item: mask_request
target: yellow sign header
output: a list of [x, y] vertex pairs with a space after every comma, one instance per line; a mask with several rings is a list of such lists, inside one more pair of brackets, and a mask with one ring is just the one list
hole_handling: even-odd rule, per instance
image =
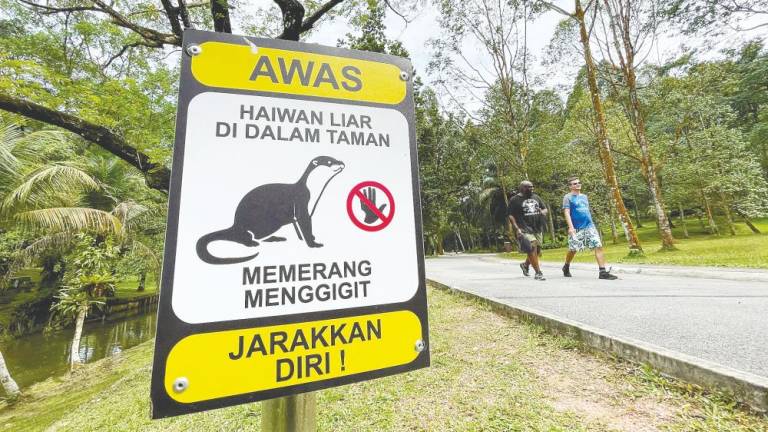
[[[171, 349], [166, 363], [165, 390], [170, 397], [181, 403], [192, 403], [230, 396], [319, 381], [407, 364], [415, 360], [419, 353], [416, 348], [416, 342], [422, 339], [422, 330], [419, 318], [409, 310], [311, 322], [191, 335], [181, 340]], [[177, 385], [181, 380], [185, 383], [181, 386]]]
[[389, 104], [399, 104], [406, 96], [406, 84], [400, 77], [400, 69], [392, 64], [312, 53], [218, 42], [205, 42], [200, 44], [201, 52], [191, 58], [191, 71], [195, 79], [203, 85], [220, 88], [261, 91]]

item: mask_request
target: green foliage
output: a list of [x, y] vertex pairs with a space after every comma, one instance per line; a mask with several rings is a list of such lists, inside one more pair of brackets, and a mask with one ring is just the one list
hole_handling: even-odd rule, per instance
[[97, 298], [114, 296], [116, 279], [113, 271], [115, 263], [119, 256], [119, 249], [112, 238], [97, 237], [84, 233], [80, 233], [75, 236], [73, 247], [64, 259], [67, 264], [63, 280], [64, 285], [60, 288], [55, 301], [51, 308], [58, 323], [67, 323], [78, 315], [83, 309], [86, 313], [95, 307], [102, 307], [105, 302]]
[[[740, 30], [754, 29], [768, 26], [768, 22], [759, 19], [768, 13], [768, 1], [764, 0], [672, 0], [664, 3], [660, 11], [661, 15], [671, 20], [682, 28], [685, 34], [694, 34], [702, 31], [716, 35], [722, 33], [724, 27], [734, 27]], [[756, 16], [759, 22], [744, 22], [750, 18]]]
[[66, 287], [61, 289], [55, 297], [57, 299], [50, 309], [55, 313], [55, 319], [60, 323], [70, 321], [77, 317], [82, 309], [89, 310], [102, 307], [105, 303], [102, 301], [93, 299], [82, 287]]
[[367, 8], [365, 12], [358, 15], [351, 20], [350, 24], [356, 29], [358, 34], [347, 33], [346, 38], [338, 41], [338, 46], [347, 48], [389, 54], [402, 57], [409, 57], [409, 54], [400, 41], [394, 41], [387, 38], [385, 34], [385, 29], [384, 20], [387, 7], [385, 3], [372, 0], [367, 0], [365, 3]]

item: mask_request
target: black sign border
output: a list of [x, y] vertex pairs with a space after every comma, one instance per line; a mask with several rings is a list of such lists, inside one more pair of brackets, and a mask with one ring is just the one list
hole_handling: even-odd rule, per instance
[[[225, 89], [201, 85], [191, 74], [191, 56], [183, 49], [177, 110], [176, 129], [169, 197], [168, 215], [151, 385], [151, 418], [156, 419], [203, 411], [312, 391], [388, 376], [430, 366], [427, 306], [418, 161], [415, 131], [415, 112], [413, 98], [413, 69], [408, 59], [389, 55], [274, 39], [265, 39], [189, 29], [184, 31], [182, 47], [212, 41], [239, 44], [245, 44], [245, 38], [258, 46], [379, 62], [395, 65], [410, 75], [406, 85], [406, 97], [397, 105], [259, 91]], [[416, 226], [414, 242], [417, 250], [419, 287], [413, 297], [405, 302], [277, 316], [199, 324], [186, 323], [175, 315], [171, 304], [178, 232], [179, 210], [183, 171], [184, 150], [189, 102], [198, 94], [210, 91], [221, 93], [256, 95], [301, 100], [396, 109], [404, 115], [408, 123], [411, 159], [411, 174], [413, 193], [413, 204]], [[197, 334], [349, 317], [407, 310], [418, 316], [422, 327], [422, 338], [426, 346], [413, 362], [403, 365], [314, 382], [186, 404], [177, 402], [167, 395], [164, 384], [166, 361], [172, 347], [186, 336]]]

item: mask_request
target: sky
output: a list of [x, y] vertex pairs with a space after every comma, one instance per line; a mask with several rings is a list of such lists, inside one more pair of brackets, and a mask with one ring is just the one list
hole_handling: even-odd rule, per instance
[[[419, 10], [409, 14], [410, 22], [406, 22], [388, 9], [385, 22], [387, 36], [391, 39], [401, 41], [411, 55], [411, 59], [417, 72], [426, 83], [430, 84], [431, 80], [427, 73], [427, 66], [432, 58], [432, 50], [428, 43], [429, 39], [439, 36], [441, 31], [438, 22], [438, 9], [428, 0], [423, 0]], [[581, 63], [570, 61], [560, 62], [554, 66], [545, 66], [541, 63], [545, 56], [545, 50], [553, 35], [558, 22], [562, 20], [563, 16], [551, 10], [539, 16], [528, 28], [528, 42], [533, 58], [530, 75], [539, 80], [533, 87], [555, 89], [562, 97], [566, 96]], [[711, 59], [719, 56], [722, 49], [739, 46], [743, 41], [757, 37], [765, 39], [768, 34], [768, 27], [750, 32], [739, 32], [731, 31], [714, 40], [704, 37], [688, 38], [677, 35], [662, 35], [658, 37], [648, 58], [651, 63], [660, 63], [676, 57], [683, 51], [683, 47], [698, 47], [701, 59]], [[352, 30], [343, 19], [337, 19], [323, 24], [305, 42], [336, 46], [338, 40]], [[467, 45], [465, 51], [473, 62], [482, 66], [489, 63], [481, 48]], [[555, 3], [567, 10], [572, 6], [572, 0], [556, 0]], [[746, 21], [744, 26], [748, 26], [754, 22]], [[270, 1], [262, 0], [267, 3], [275, 4]]]

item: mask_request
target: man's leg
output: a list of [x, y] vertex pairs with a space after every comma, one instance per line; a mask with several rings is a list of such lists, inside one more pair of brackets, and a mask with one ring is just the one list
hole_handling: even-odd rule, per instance
[[572, 250], [569, 250], [566, 255], [565, 259], [565, 263], [563, 267], [562, 266], [563, 275], [566, 277], [572, 277], [571, 273], [570, 272], [570, 264], [572, 261], [574, 257], [577, 252]]
[[540, 247], [537, 243], [533, 248], [532, 252], [528, 254], [528, 259], [535, 271], [535, 280], [545, 280], [542, 273], [540, 268], [539, 255], [539, 247]]
[[604, 255], [602, 246], [598, 248], [595, 248], [595, 254], [596, 260], [600, 268], [605, 268], [606, 266], [606, 261]]
[[526, 258], [526, 261], [522, 263], [520, 263], [520, 267], [522, 271], [524, 276], [529, 276], [529, 270], [530, 262], [528, 258]]
[[595, 250], [595, 255], [599, 268], [599, 279], [612, 280], [618, 279], [618, 277], [610, 273], [606, 268], [606, 262], [603, 251], [603, 247], [596, 247]]

